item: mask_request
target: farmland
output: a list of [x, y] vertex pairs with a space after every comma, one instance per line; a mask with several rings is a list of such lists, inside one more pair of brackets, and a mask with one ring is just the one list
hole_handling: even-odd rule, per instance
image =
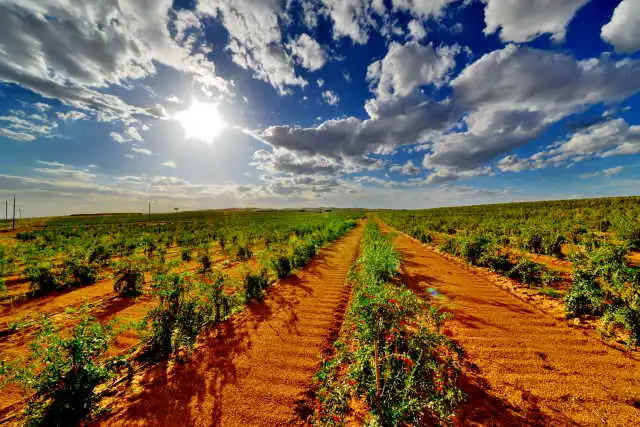
[[87, 215], [44, 219], [2, 234], [0, 253], [0, 373], [1, 379], [0, 422], [10, 424], [94, 423], [104, 425], [281, 425], [286, 423], [323, 425], [526, 424], [601, 423], [628, 424], [640, 415], [640, 359], [637, 352], [640, 336], [640, 197], [631, 197], [462, 207], [421, 210], [242, 210], [187, 212], [150, 215]]

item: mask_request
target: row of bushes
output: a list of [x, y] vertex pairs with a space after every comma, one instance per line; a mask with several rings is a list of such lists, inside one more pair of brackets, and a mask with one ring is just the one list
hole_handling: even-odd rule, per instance
[[366, 405], [369, 425], [420, 425], [450, 422], [455, 415], [456, 408], [463, 399], [463, 394], [457, 385], [463, 353], [458, 346], [442, 333], [443, 314], [394, 280], [399, 268], [399, 258], [390, 240], [380, 233], [377, 225], [370, 223], [366, 227], [361, 247], [361, 254], [350, 277], [354, 285], [351, 304], [348, 309], [339, 339], [334, 344], [334, 355], [323, 364], [317, 376], [318, 387], [313, 417], [315, 423], [326, 425], [341, 425], [350, 417], [354, 400]]
[[525, 284], [530, 287], [539, 286], [549, 286], [561, 280], [559, 274], [543, 265], [529, 260], [524, 257], [520, 257], [514, 262], [499, 244], [484, 236], [460, 235], [447, 238], [444, 243], [439, 246], [440, 250], [463, 259], [472, 265], [484, 267]]
[[574, 267], [572, 286], [566, 297], [566, 308], [570, 317], [578, 317], [586, 315], [601, 316], [602, 325], [605, 333], [612, 334], [616, 328], [622, 328], [628, 335], [628, 345], [637, 345], [640, 341], [640, 269], [628, 265], [627, 260], [628, 247], [610, 245], [606, 245], [588, 252], [575, 254], [572, 259]]
[[[603, 332], [607, 335], [615, 335], [615, 330], [623, 330], [627, 337], [627, 344], [634, 346], [640, 342], [640, 269], [629, 265], [627, 258], [630, 247], [626, 245], [605, 244], [572, 254], [571, 259], [574, 267], [571, 286], [564, 299], [566, 311], [569, 318], [579, 317], [587, 315], [600, 317]], [[472, 265], [487, 267], [506, 276], [517, 280], [529, 286], [550, 286], [562, 279], [558, 274], [542, 265], [521, 257], [515, 263], [501, 250], [500, 246], [485, 237], [461, 235], [449, 238], [440, 246], [441, 250], [464, 259]], [[551, 288], [545, 288], [545, 293], [551, 296], [560, 296]]]
[[[107, 351], [114, 334], [113, 324], [102, 325], [89, 315], [85, 309], [80, 322], [70, 334], [62, 334], [44, 317], [42, 321], [42, 328], [32, 344], [32, 353], [27, 361], [0, 364], [1, 385], [9, 382], [18, 383], [34, 392], [24, 411], [31, 425], [75, 425], [89, 418], [97, 410], [96, 388], [110, 380], [119, 367], [131, 366], [131, 361], [123, 357], [107, 358]], [[266, 269], [257, 274], [247, 273], [243, 280], [244, 293], [227, 294], [224, 289], [229, 279], [220, 273], [204, 269], [198, 275], [171, 273], [171, 264], [159, 267], [151, 282], [151, 293], [158, 302], [137, 326], [141, 336], [141, 351], [137, 356], [150, 360], [173, 357], [184, 361], [191, 352], [199, 335], [205, 330], [229, 317], [246, 303], [254, 299], [262, 299], [264, 291], [270, 282]], [[142, 259], [114, 263], [114, 288], [121, 295], [139, 295], [142, 291], [143, 273], [148, 267]], [[323, 230], [312, 233], [313, 251], [306, 244], [301, 251], [291, 244], [294, 265], [301, 268], [324, 242], [336, 239], [355, 225], [353, 221], [330, 222]], [[42, 274], [34, 272], [34, 280], [39, 283], [50, 281], [57, 283], [57, 277], [50, 278], [53, 268], [43, 268]], [[78, 266], [68, 268], [78, 275]]]

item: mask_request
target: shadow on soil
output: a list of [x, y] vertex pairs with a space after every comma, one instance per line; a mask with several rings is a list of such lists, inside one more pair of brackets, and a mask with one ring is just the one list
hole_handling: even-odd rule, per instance
[[[132, 424], [153, 426], [176, 425], [222, 425], [223, 393], [225, 386], [238, 383], [246, 374], [237, 370], [237, 360], [252, 347], [252, 332], [265, 322], [276, 319], [283, 322], [283, 331], [297, 331], [299, 322], [294, 308], [300, 304], [300, 299], [313, 293], [313, 288], [306, 283], [319, 273], [319, 269], [326, 259], [326, 250], [315, 256], [303, 273], [299, 273], [280, 280], [268, 290], [265, 301], [248, 303], [245, 311], [220, 324], [201, 341], [198, 348], [187, 362], [169, 367], [169, 362], [163, 362], [147, 370], [139, 381], [140, 392], [130, 396], [131, 389], [123, 390], [120, 402], [126, 397], [132, 402], [112, 409], [111, 416], [115, 417], [120, 425]], [[96, 421], [99, 425], [109, 425], [113, 419], [108, 415]], [[346, 299], [335, 314], [341, 318], [346, 308]], [[314, 306], [313, 310], [324, 310], [323, 306]], [[301, 395], [300, 408], [305, 398]], [[299, 416], [309, 415], [301, 412]]]

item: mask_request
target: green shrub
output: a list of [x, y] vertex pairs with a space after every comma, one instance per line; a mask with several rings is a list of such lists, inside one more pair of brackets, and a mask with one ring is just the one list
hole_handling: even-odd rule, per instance
[[492, 251], [488, 251], [482, 255], [478, 261], [478, 265], [486, 267], [490, 269], [495, 272], [501, 273], [505, 273], [509, 271], [514, 267], [507, 255], [500, 253], [496, 248]]
[[640, 250], [640, 223], [636, 221], [631, 217], [623, 216], [614, 218], [613, 222], [613, 226], [619, 237], [624, 240], [624, 241], [629, 248], [635, 250]]
[[66, 286], [81, 286], [90, 285], [96, 283], [98, 276], [98, 272], [95, 267], [77, 260], [71, 260], [66, 263], [65, 275], [67, 278]]
[[188, 262], [192, 260], [192, 250], [188, 248], [184, 248], [182, 251], [181, 255], [181, 259], [186, 262]]
[[439, 247], [440, 250], [446, 253], [456, 256], [459, 254], [458, 247], [458, 242], [456, 238], [454, 237], [449, 237], [445, 239], [445, 240]]
[[97, 398], [95, 394], [96, 387], [108, 380], [112, 376], [103, 358], [107, 350], [112, 336], [110, 326], [102, 326], [91, 317], [85, 316], [73, 330], [71, 336], [65, 337], [59, 335], [49, 321], [45, 319], [41, 330], [31, 346], [32, 352], [29, 358], [29, 363], [11, 373], [11, 379], [34, 391], [34, 395], [27, 401], [25, 412], [31, 425], [55, 426], [76, 425], [87, 419], [96, 408]]
[[94, 249], [93, 249], [89, 256], [88, 261], [91, 264], [95, 263], [103, 265], [112, 257], [112, 249], [105, 245], [99, 245]]
[[142, 294], [142, 287], [144, 283], [144, 275], [141, 271], [131, 267], [127, 267], [117, 272], [114, 284], [114, 291], [120, 296], [136, 296]]
[[473, 265], [478, 265], [480, 260], [487, 250], [491, 242], [488, 238], [481, 236], [470, 236], [463, 239], [462, 240], [459, 246], [459, 254], [468, 262]]
[[346, 336], [334, 344], [335, 355], [323, 364], [316, 377], [318, 382], [317, 401], [313, 416], [313, 425], [337, 425], [348, 416], [352, 399], [364, 399], [372, 419], [370, 425], [413, 425], [448, 423], [464, 395], [457, 385], [463, 352], [457, 345], [442, 333], [441, 324], [446, 316], [407, 289], [387, 281], [397, 273], [397, 256], [389, 239], [381, 234], [375, 225], [368, 225], [362, 242], [361, 253], [352, 276], [355, 282], [352, 302], [346, 314]]
[[206, 253], [199, 256], [198, 260], [201, 265], [201, 273], [208, 273], [212, 271], [212, 262], [208, 254], [207, 255]]
[[193, 347], [199, 333], [210, 319], [210, 311], [205, 308], [192, 293], [192, 287], [190, 282], [186, 280], [184, 275], [172, 273], [157, 275], [154, 279], [152, 287], [154, 296], [158, 299], [158, 305], [150, 310], [145, 318], [145, 326], [150, 320], [151, 324], [150, 332], [143, 339], [150, 355], [163, 356], [172, 354], [182, 349], [190, 351]]
[[512, 269], [508, 273], [508, 277], [515, 279], [529, 286], [539, 283], [542, 269], [540, 265], [527, 259], [523, 257], [518, 260], [518, 261]]
[[275, 272], [278, 278], [283, 278], [288, 276], [291, 272], [291, 263], [288, 257], [280, 255], [274, 257], [269, 260], [269, 265]]
[[262, 270], [259, 274], [247, 273], [244, 277], [243, 285], [245, 293], [245, 298], [247, 302], [256, 299], [262, 302], [263, 296], [263, 291], [267, 288], [268, 284], [268, 280], [267, 275], [265, 270]]
[[251, 258], [253, 254], [252, 253], [251, 249], [247, 246], [238, 246], [235, 254], [236, 258], [240, 261], [245, 261]]
[[600, 314], [605, 295], [598, 283], [596, 274], [590, 271], [580, 270], [576, 270], [573, 274], [573, 281], [572, 286], [565, 298], [566, 308], [570, 317], [575, 317], [587, 314], [593, 315]]
[[60, 281], [58, 276], [54, 271], [50, 264], [45, 263], [37, 265], [29, 265], [25, 268], [24, 273], [27, 278], [30, 282], [30, 289], [33, 295], [42, 295], [47, 294], [57, 289], [60, 285]]

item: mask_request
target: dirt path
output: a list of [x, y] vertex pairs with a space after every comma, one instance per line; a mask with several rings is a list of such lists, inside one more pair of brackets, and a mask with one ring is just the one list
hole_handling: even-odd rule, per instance
[[361, 223], [356, 229], [318, 254], [307, 268], [299, 273], [279, 281], [270, 288], [264, 302], [250, 304], [245, 312], [225, 323], [202, 343], [189, 362], [169, 368], [165, 365], [156, 366], [135, 380], [126, 397], [116, 397], [112, 416], [98, 424], [127, 426], [142, 425], [238, 426], [257, 425], [282, 425], [299, 420], [295, 410], [297, 403], [304, 399], [320, 360], [321, 353], [330, 335], [341, 322], [348, 298], [349, 290], [344, 284], [347, 273], [355, 258], [363, 227]]
[[556, 320], [501, 289], [496, 284], [427, 248], [401, 233], [395, 240], [403, 260], [403, 280], [415, 291], [433, 295], [440, 305], [453, 313], [454, 319], [447, 323], [447, 332], [466, 349], [472, 366], [465, 373], [465, 388], [470, 398], [463, 410], [462, 425], [512, 425], [516, 424], [563, 425], [638, 425], [640, 418], [640, 359], [637, 354], [629, 354], [609, 347], [596, 337], [585, 332], [568, 327], [565, 322]]

